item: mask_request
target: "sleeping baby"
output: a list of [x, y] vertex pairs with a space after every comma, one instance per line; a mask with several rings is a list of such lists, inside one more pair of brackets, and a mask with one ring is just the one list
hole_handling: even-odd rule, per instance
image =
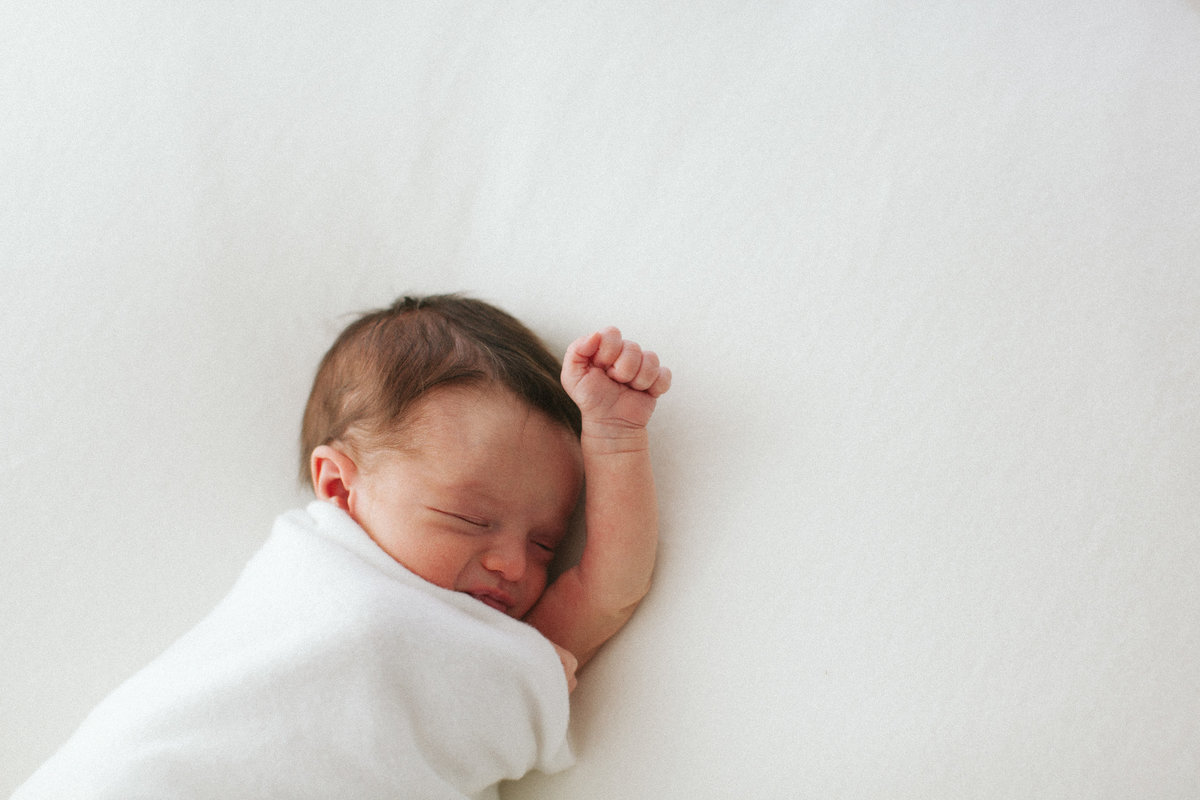
[[[561, 366], [534, 334], [507, 313], [476, 299], [447, 295], [405, 299], [359, 318], [340, 334], [318, 369], [302, 425], [303, 470], [317, 500], [280, 518], [227, 597], [196, 627], [100, 703], [66, 744], [14, 796], [14, 800], [41, 798], [225, 797], [496, 798], [498, 783], [536, 769], [554, 772], [572, 763], [567, 740], [568, 697], [577, 671], [629, 618], [649, 587], [656, 549], [656, 506], [646, 426], [671, 377], [655, 356], [610, 327], [574, 341]], [[548, 573], [579, 502], [586, 475], [586, 544], [578, 562], [548, 584]]]

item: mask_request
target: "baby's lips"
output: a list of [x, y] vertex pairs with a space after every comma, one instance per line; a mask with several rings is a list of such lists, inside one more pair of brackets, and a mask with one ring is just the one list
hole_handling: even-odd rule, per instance
[[512, 597], [502, 590], [489, 588], [475, 589], [468, 592], [474, 598], [495, 609], [507, 614], [514, 604]]

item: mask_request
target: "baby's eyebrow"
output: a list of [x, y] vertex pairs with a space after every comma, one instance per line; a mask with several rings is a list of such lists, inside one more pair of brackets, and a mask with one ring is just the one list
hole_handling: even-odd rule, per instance
[[446, 497], [453, 502], [462, 504], [481, 505], [488, 509], [494, 509], [502, 505], [501, 499], [480, 481], [469, 480], [451, 483], [443, 487]]
[[482, 496], [492, 499], [496, 499], [493, 492], [492, 488], [486, 480], [475, 478], [465, 478], [449, 482], [449, 487], [454, 491], [469, 494]]

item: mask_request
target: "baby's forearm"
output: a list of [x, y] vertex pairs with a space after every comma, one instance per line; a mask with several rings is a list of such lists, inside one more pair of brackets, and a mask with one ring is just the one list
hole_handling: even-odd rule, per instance
[[657, 506], [646, 431], [626, 431], [617, 437], [592, 429], [585, 422], [582, 442], [587, 485], [584, 511], [588, 538], [579, 563], [560, 577], [526, 619], [550, 639], [577, 656], [579, 667], [587, 663], [600, 647], [624, 626], [649, 588], [657, 550]]
[[657, 548], [657, 504], [649, 448], [649, 438], [645, 429], [612, 430], [585, 420], [582, 441], [586, 485], [585, 515], [587, 542], [580, 564], [580, 577], [601, 607], [614, 613], [627, 612], [625, 620], [649, 590]]

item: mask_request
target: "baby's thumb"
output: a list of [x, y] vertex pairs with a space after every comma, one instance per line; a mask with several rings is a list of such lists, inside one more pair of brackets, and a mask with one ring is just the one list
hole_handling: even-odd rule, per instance
[[577, 687], [576, 671], [578, 667], [578, 660], [573, 653], [555, 644], [554, 646], [561, 662], [568, 685], [568, 691], [571, 692]]

